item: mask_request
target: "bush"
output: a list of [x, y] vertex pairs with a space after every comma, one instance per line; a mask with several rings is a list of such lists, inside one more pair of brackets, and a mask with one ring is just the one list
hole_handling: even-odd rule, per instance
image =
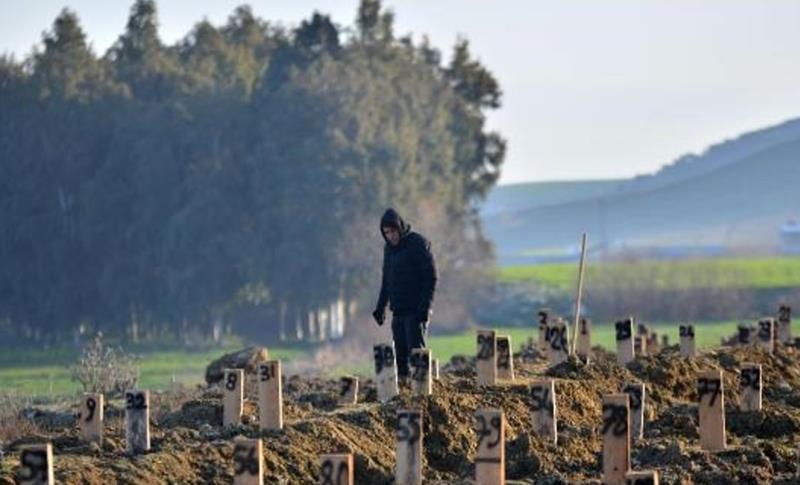
[[135, 388], [139, 378], [138, 358], [123, 351], [121, 347], [113, 348], [105, 344], [102, 339], [102, 333], [98, 334], [83, 350], [82, 354], [77, 363], [72, 368], [72, 380], [80, 383], [85, 392], [91, 392], [102, 393], [110, 397], [122, 395], [126, 390]]

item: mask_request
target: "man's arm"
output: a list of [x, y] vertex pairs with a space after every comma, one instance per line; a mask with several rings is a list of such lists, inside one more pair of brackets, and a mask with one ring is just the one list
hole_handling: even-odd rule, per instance
[[418, 255], [418, 262], [421, 274], [421, 298], [418, 310], [418, 317], [423, 321], [427, 321], [429, 317], [433, 301], [438, 278], [434, 255], [431, 250], [430, 242], [422, 238]]

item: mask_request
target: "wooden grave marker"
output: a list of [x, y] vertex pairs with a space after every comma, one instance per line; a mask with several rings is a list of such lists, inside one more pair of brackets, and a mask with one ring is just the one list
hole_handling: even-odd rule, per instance
[[548, 333], [549, 351], [548, 353], [550, 366], [555, 366], [569, 359], [569, 342], [567, 334], [567, 328], [564, 320], [560, 318], [552, 325], [548, 327]]
[[498, 409], [481, 409], [476, 412], [476, 418], [478, 441], [477, 453], [475, 460], [475, 477], [476, 485], [503, 485], [505, 481], [505, 426], [503, 410]]
[[385, 344], [378, 344], [373, 347], [373, 353], [376, 377], [376, 384], [378, 400], [382, 402], [386, 402], [398, 395], [398, 384], [396, 360], [394, 346], [393, 342]]
[[747, 325], [740, 325], [736, 328], [738, 329], [737, 338], [737, 343], [740, 345], [748, 345], [752, 343], [752, 338], [753, 330], [751, 326]]
[[792, 342], [791, 319], [791, 306], [783, 304], [779, 306], [777, 323], [778, 321], [778, 327], [777, 331], [778, 335], [778, 340], [782, 343], [787, 345]]
[[687, 323], [679, 325], [680, 353], [681, 357], [691, 359], [695, 358], [696, 354], [695, 335], [695, 329], [693, 325]]
[[280, 360], [271, 360], [259, 364], [258, 369], [258, 391], [259, 413], [259, 426], [260, 430], [279, 430], [283, 429], [283, 411], [282, 388], [282, 369]]
[[433, 360], [432, 358], [432, 375], [434, 380], [438, 380], [440, 377], [440, 373], [439, 360], [438, 358], [434, 358]]
[[126, 449], [129, 454], [138, 454], [146, 452], [150, 450], [150, 433], [149, 420], [150, 416], [149, 401], [149, 391], [134, 390], [130, 390], [125, 392], [125, 423]]
[[429, 349], [418, 348], [411, 351], [411, 355], [409, 360], [410, 366], [412, 392], [416, 395], [423, 395], [428, 396], [432, 394], [432, 380], [431, 357]]
[[264, 464], [263, 451], [263, 443], [261, 439], [251, 439], [239, 437], [234, 440], [233, 463], [234, 461], [234, 485], [263, 485]]
[[633, 318], [630, 317], [626, 319], [615, 322], [615, 338], [617, 345], [617, 359], [619, 364], [624, 365], [634, 360], [633, 324]]
[[723, 451], [726, 447], [726, 436], [724, 406], [724, 396], [722, 374], [722, 370], [711, 370], [698, 373], [697, 386], [698, 391], [699, 425], [700, 443], [702, 448], [711, 451]]
[[602, 440], [602, 465], [603, 469], [602, 482], [606, 485], [625, 485], [626, 475], [630, 470], [630, 455], [629, 398], [628, 394], [611, 394], [603, 396], [603, 422], [601, 430]]
[[643, 439], [644, 423], [644, 415], [646, 399], [646, 387], [644, 383], [635, 383], [631, 382], [625, 384], [622, 391], [629, 396], [630, 434], [631, 442]]
[[396, 461], [395, 484], [400, 485], [422, 485], [422, 449], [423, 437], [422, 414], [421, 410], [414, 410], [402, 409], [397, 411], [396, 434]]
[[581, 317], [579, 324], [576, 353], [579, 358], [585, 362], [589, 362], [591, 355], [591, 336], [592, 324], [590, 319], [583, 317]]
[[346, 406], [355, 405], [357, 401], [359, 386], [359, 379], [355, 376], [343, 376], [340, 380], [340, 388], [338, 404], [341, 406]]
[[659, 337], [657, 333], [653, 331], [651, 331], [647, 338], [646, 345], [646, 349], [647, 355], [657, 355], [661, 351], [661, 347], [659, 341]]
[[510, 336], [497, 336], [497, 377], [499, 380], [514, 381], [514, 368], [511, 338]]
[[538, 317], [538, 350], [542, 352], [546, 351], [548, 348], [548, 341], [547, 343], [549, 321], [550, 311], [549, 309], [543, 309], [538, 311], [537, 315]]
[[18, 475], [20, 485], [55, 485], [53, 466], [53, 452], [51, 443], [43, 443], [41, 444], [32, 444], [20, 446], [20, 469]]
[[627, 485], [659, 485], [659, 475], [658, 471], [652, 470], [643, 470], [639, 471], [631, 471], [626, 475]]
[[320, 456], [320, 466], [319, 485], [354, 485], [354, 470], [353, 455], [349, 453], [347, 454], [325, 454]]
[[555, 379], [534, 380], [530, 385], [532, 422], [534, 433], [545, 441], [557, 446], [557, 410], [555, 388]]
[[741, 411], [760, 411], [762, 408], [762, 365], [753, 363], [743, 363], [740, 375], [740, 386], [741, 390], [740, 407]]
[[79, 421], [81, 434], [84, 440], [102, 445], [104, 427], [104, 395], [101, 393], [84, 393], [78, 418]]
[[224, 369], [223, 392], [223, 426], [235, 426], [241, 424], [241, 420], [243, 412], [244, 382], [244, 369]]
[[643, 357], [647, 355], [646, 348], [646, 338], [641, 336], [635, 336], [634, 339], [634, 357]]
[[760, 319], [758, 323], [758, 330], [757, 337], [758, 345], [766, 350], [770, 353], [772, 353], [774, 349], [774, 342], [775, 334], [774, 335], [775, 320], [771, 318]]
[[477, 350], [476, 361], [477, 383], [480, 386], [492, 386], [496, 384], [497, 377], [496, 340], [496, 334], [494, 330], [477, 330]]

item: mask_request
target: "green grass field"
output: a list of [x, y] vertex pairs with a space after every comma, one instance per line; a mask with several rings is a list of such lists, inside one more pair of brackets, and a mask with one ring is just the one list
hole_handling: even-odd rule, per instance
[[[647, 285], [652, 288], [669, 290], [708, 287], [732, 287], [762, 289], [795, 287], [800, 285], [800, 257], [766, 257], [762, 258], [726, 258], [671, 261], [649, 261], [588, 263], [586, 271], [586, 284], [594, 288], [639, 285]], [[559, 290], [574, 291], [577, 275], [577, 263], [553, 263], [555, 264], [525, 265], [505, 267], [498, 270], [498, 279], [503, 282], [531, 282]]]
[[[79, 384], [71, 380], [71, 366], [77, 358], [76, 352], [70, 349], [36, 351], [5, 349], [0, 354], [0, 392], [8, 392], [24, 396], [37, 397], [46, 397], [72, 395], [78, 392], [80, 388]], [[176, 382], [193, 385], [203, 381], [206, 366], [212, 361], [224, 354], [242, 348], [238, 345], [228, 345], [210, 350], [194, 351], [178, 349], [134, 352], [139, 356], [140, 382], [141, 387], [155, 390], [168, 388], [174, 375]], [[298, 347], [278, 348], [270, 347], [270, 357], [286, 360], [296, 358], [307, 351]]]

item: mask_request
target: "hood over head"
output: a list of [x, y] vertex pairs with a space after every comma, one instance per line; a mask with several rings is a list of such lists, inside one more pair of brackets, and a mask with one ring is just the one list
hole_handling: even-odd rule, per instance
[[406, 223], [396, 211], [392, 208], [388, 208], [382, 216], [380, 226], [381, 235], [386, 241], [386, 238], [383, 233], [383, 227], [393, 227], [399, 229], [401, 240], [407, 236], [411, 231], [411, 225]]

